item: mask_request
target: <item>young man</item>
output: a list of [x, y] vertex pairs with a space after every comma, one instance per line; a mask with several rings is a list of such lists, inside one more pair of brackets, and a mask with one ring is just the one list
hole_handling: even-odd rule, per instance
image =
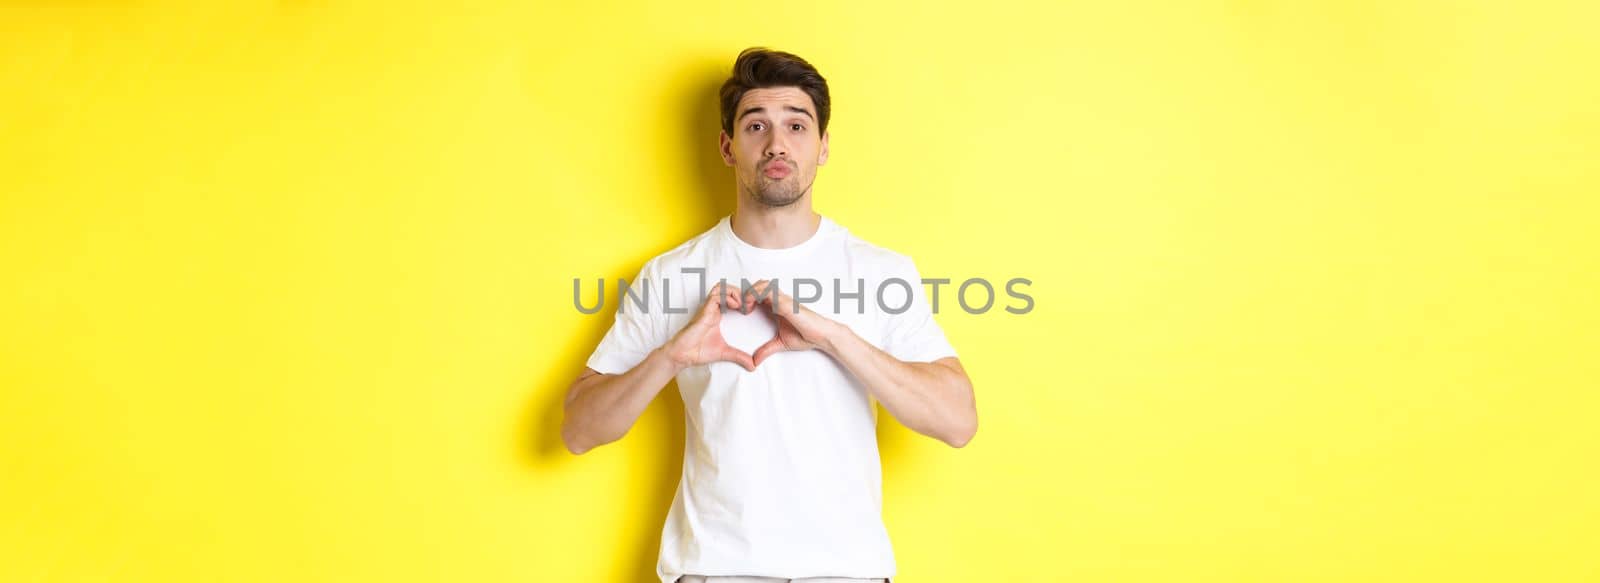
[[669, 380], [676, 378], [685, 404], [687, 438], [682, 476], [663, 530], [657, 572], [663, 583], [826, 582], [886, 581], [896, 573], [891, 546], [881, 518], [881, 474], [875, 431], [877, 402], [905, 426], [959, 448], [975, 435], [977, 420], [972, 384], [928, 307], [918, 270], [909, 258], [863, 241], [812, 209], [812, 186], [818, 167], [827, 161], [830, 105], [826, 81], [809, 63], [790, 53], [754, 48], [742, 51], [721, 91], [721, 157], [734, 169], [738, 188], [735, 212], [704, 233], [647, 262], [620, 301], [616, 319], [567, 395], [561, 437], [575, 455], [622, 437]]

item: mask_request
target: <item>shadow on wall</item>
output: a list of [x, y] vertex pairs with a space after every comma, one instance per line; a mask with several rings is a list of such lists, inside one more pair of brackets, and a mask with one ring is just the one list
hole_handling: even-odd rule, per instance
[[[684, 69], [683, 76], [692, 80], [684, 94], [664, 96], [664, 102], [675, 104], [682, 123], [681, 163], [695, 167], [694, 182], [681, 190], [704, 194], [684, 201], [697, 225], [686, 225], [684, 231], [692, 236], [710, 228], [722, 217], [733, 213], [736, 195], [732, 169], [725, 165], [718, 151], [721, 126], [717, 94], [728, 73], [731, 60], [701, 61]], [[618, 556], [630, 561], [628, 580], [654, 581], [660, 541], [660, 532], [681, 476], [684, 436], [683, 402], [674, 381], [664, 388], [624, 439], [648, 443], [654, 452], [648, 467], [636, 468], [644, 485], [642, 505], [650, 514], [629, 518], [651, 526], [626, 549], [618, 549]], [[582, 463], [566, 451], [559, 434], [565, 395], [571, 381], [584, 369], [587, 359], [614, 320], [609, 310], [584, 318], [581, 328], [570, 333], [572, 340], [561, 359], [533, 386], [525, 448], [535, 466], [556, 467], [563, 463]], [[892, 460], [906, 432], [888, 427], [893, 419], [880, 409], [878, 436], [884, 460]], [[603, 273], [632, 277], [646, 260], [683, 241], [659, 241], [649, 249], [639, 249], [639, 259], [631, 265], [618, 265]], [[603, 504], [601, 500], [580, 500], [578, 504]]]
[[[674, 381], [664, 388], [624, 439], [646, 444], [653, 452], [646, 467], [636, 468], [642, 500], [636, 501], [650, 513], [629, 518], [649, 526], [635, 530], [645, 533], [618, 550], [615, 558], [628, 561], [627, 580], [654, 581], [660, 541], [660, 532], [681, 476], [684, 437], [683, 402]], [[676, 190], [703, 194], [683, 201], [697, 225], [685, 225], [684, 232], [699, 233], [733, 211], [734, 202], [732, 169], [725, 166], [718, 152], [720, 118], [717, 93], [727, 76], [728, 63], [704, 61], [686, 69], [682, 75], [692, 80], [683, 94], [663, 96], [666, 103], [673, 103], [682, 125], [681, 163], [694, 167], [694, 183]], [[567, 452], [559, 436], [564, 400], [571, 381], [585, 368], [587, 359], [613, 322], [613, 311], [607, 310], [582, 319], [581, 328], [567, 332], [572, 339], [562, 356], [532, 387], [532, 399], [523, 448], [536, 466], [549, 468], [584, 461]], [[683, 241], [659, 241], [648, 249], [638, 249], [638, 258], [632, 265], [616, 265], [606, 272], [613, 283], [616, 277], [632, 277], [648, 259], [675, 246]], [[579, 499], [578, 504], [601, 504], [610, 502]]]

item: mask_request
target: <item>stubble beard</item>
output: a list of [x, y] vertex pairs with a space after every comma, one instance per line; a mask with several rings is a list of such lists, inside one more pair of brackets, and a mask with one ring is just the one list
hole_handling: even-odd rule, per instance
[[774, 180], [768, 178], [764, 175], [758, 175], [749, 187], [750, 196], [754, 202], [770, 208], [780, 208], [794, 204], [803, 196], [805, 189], [800, 186], [797, 173], [792, 173], [782, 179]]

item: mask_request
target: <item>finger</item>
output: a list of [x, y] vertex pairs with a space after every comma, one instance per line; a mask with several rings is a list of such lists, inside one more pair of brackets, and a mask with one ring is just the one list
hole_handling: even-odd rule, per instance
[[758, 305], [767, 301], [764, 295], [770, 284], [770, 280], [764, 279], [758, 281], [748, 290], [744, 293], [745, 311], [747, 313], [754, 310]]
[[726, 303], [728, 308], [743, 311], [742, 307], [744, 303], [738, 291], [728, 286], [724, 286], [722, 290], [722, 297]]
[[772, 285], [770, 280], [764, 280], [758, 283], [759, 289], [752, 288], [756, 293], [761, 295], [760, 303], [767, 305], [770, 311], [780, 314], [785, 313], [793, 313], [792, 298], [782, 292], [781, 286]]
[[763, 299], [762, 304], [766, 306], [769, 312], [775, 316], [785, 320], [791, 320], [798, 312], [798, 308], [792, 297], [786, 295], [774, 288], [770, 295]]
[[708, 314], [711, 312], [720, 312], [723, 307], [737, 307], [736, 298], [730, 298], [727, 288], [720, 283], [713, 287], [701, 308], [702, 314]]
[[773, 291], [773, 299], [772, 304], [774, 311], [778, 312], [786, 316], [793, 316], [800, 313], [804, 306], [796, 301], [794, 297], [783, 293], [778, 288]]
[[714, 311], [711, 306], [718, 305], [720, 299], [719, 294], [722, 290], [717, 287], [713, 287], [706, 297], [705, 300], [700, 308], [700, 315], [706, 315], [710, 312]]
[[707, 350], [710, 354], [714, 354], [716, 360], [732, 362], [739, 365], [749, 371], [753, 371], [755, 366], [751, 355], [728, 344], [724, 338], [718, 334], [708, 339]]
[[759, 285], [758, 281], [756, 284], [741, 290], [740, 295], [742, 303], [742, 312], [749, 313], [754, 306], [755, 302], [755, 296], [751, 293], [755, 290], [755, 285]]
[[758, 347], [753, 356], [753, 364], [757, 366], [766, 359], [772, 355], [786, 350], [786, 347], [779, 338], [775, 337]]
[[748, 371], [755, 371], [756, 362], [751, 355], [739, 350], [725, 345], [718, 355], [720, 359], [738, 364]]

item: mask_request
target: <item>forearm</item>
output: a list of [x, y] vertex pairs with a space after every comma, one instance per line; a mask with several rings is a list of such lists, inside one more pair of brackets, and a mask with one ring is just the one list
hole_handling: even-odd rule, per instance
[[568, 449], [575, 454], [581, 454], [593, 448], [619, 439], [625, 435], [654, 398], [677, 373], [682, 368], [670, 359], [662, 349], [653, 350], [641, 363], [624, 373], [615, 375], [595, 374], [579, 379], [570, 389], [567, 397], [561, 435]]
[[912, 363], [899, 360], [862, 339], [847, 326], [839, 323], [821, 348], [853, 374], [895, 419], [914, 431], [940, 440], [954, 447], [963, 447], [976, 433], [977, 419], [974, 396], [970, 381], [957, 364], [951, 366], [941, 363]]

